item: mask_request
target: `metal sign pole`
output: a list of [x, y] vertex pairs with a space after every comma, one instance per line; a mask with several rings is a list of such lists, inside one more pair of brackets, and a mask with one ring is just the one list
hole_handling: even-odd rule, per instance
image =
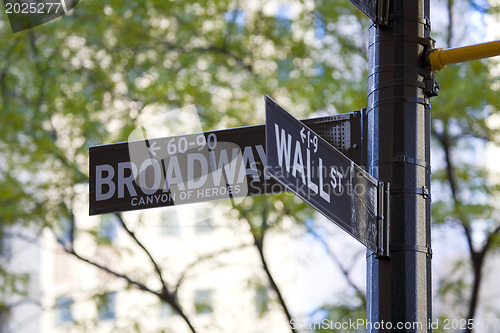
[[388, 26], [373, 25], [370, 29], [369, 50], [369, 99], [367, 112], [368, 130], [368, 167], [375, 178], [391, 184], [391, 222], [389, 246], [389, 258], [377, 258], [375, 253], [369, 252], [367, 258], [367, 287], [368, 297], [367, 324], [368, 332], [431, 332], [431, 291], [430, 180], [430, 97], [437, 94], [437, 86], [427, 60], [428, 51], [432, 48], [430, 36], [429, 0], [392, 0], [390, 4]]

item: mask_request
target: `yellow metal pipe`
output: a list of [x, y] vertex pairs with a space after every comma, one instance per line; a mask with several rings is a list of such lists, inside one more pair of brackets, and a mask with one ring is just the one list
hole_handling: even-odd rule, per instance
[[432, 69], [435, 71], [442, 69], [447, 65], [473, 60], [486, 58], [500, 55], [500, 40], [480, 44], [462, 47], [447, 49], [437, 49], [430, 53], [429, 57]]

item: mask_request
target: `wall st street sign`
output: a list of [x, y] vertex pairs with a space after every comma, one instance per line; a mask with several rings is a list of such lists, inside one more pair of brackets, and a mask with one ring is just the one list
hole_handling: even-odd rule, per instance
[[379, 182], [354, 162], [322, 138], [304, 123], [294, 118], [269, 97], [266, 95], [266, 146], [268, 166], [266, 170], [274, 178], [284, 185], [371, 250], [381, 255], [386, 255], [387, 249], [386, 230], [388, 226], [382, 218], [387, 207], [386, 189], [383, 183]]
[[[265, 171], [267, 164], [267, 155], [265, 149], [265, 125], [251, 126], [198, 133], [96, 146], [90, 148], [90, 215], [192, 203], [223, 199], [233, 200], [250, 196], [283, 192], [287, 189], [280, 183], [271, 178]], [[362, 156], [361, 111], [344, 114], [303, 120], [310, 126], [353, 159], [360, 161]]]

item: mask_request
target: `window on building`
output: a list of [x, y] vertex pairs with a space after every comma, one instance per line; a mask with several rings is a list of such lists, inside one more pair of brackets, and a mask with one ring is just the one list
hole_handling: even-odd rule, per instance
[[161, 217], [161, 235], [165, 236], [169, 236], [169, 235], [173, 236], [178, 235], [180, 230], [179, 225], [179, 221], [177, 211], [167, 208], [163, 210]]
[[101, 223], [99, 233], [100, 236], [107, 239], [109, 242], [113, 242], [116, 240], [117, 236], [117, 217], [113, 214], [106, 214], [101, 216]]
[[204, 289], [200, 290], [195, 290], [194, 305], [196, 314], [208, 314], [213, 312], [212, 297], [213, 292], [209, 289]]
[[269, 297], [268, 294], [268, 288], [264, 286], [258, 286], [256, 289], [255, 299], [256, 311], [259, 317], [266, 313], [268, 310]]
[[211, 210], [206, 209], [202, 209], [197, 211], [196, 216], [196, 221], [195, 229], [196, 233], [204, 233], [209, 232], [213, 230], [213, 221], [211, 213], [212, 213]]
[[98, 300], [98, 314], [99, 320], [111, 320], [115, 319], [116, 315], [116, 292], [109, 292], [111, 293], [106, 293], [100, 296]]
[[212, 219], [209, 218], [198, 222], [197, 221], [195, 231], [196, 229], [196, 233], [204, 233], [209, 232], [213, 230], [213, 224]]
[[56, 299], [55, 310], [55, 321], [56, 325], [61, 325], [74, 322], [73, 321], [72, 308], [73, 303], [73, 299], [67, 296], [63, 296]]

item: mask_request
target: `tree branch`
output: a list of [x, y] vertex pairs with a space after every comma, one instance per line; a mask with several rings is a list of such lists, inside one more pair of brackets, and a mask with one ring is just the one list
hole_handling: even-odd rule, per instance
[[476, 251], [474, 248], [472, 238], [470, 227], [470, 221], [463, 213], [461, 207], [461, 202], [458, 198], [458, 187], [453, 163], [451, 157], [451, 145], [449, 136], [445, 128], [440, 134], [433, 128], [433, 133], [438, 140], [443, 150], [445, 157], [445, 161], [447, 176], [452, 196], [454, 207], [454, 212], [458, 217], [460, 221], [466, 237], [471, 257], [475, 255]]
[[[433, 132], [438, 139], [444, 152], [445, 156], [446, 167], [447, 175], [451, 191], [454, 205], [454, 210], [462, 225], [467, 241], [469, 247], [470, 255], [473, 271], [473, 283], [469, 302], [469, 306], [467, 315], [467, 319], [474, 319], [479, 301], [479, 293], [482, 280], [482, 268], [484, 264], [484, 260], [495, 235], [500, 232], [500, 226], [490, 233], [484, 246], [479, 250], [474, 250], [471, 228], [471, 222], [468, 217], [465, 216], [461, 207], [462, 205], [458, 198], [458, 187], [450, 150], [451, 144], [445, 127], [442, 133], [437, 133], [434, 129]], [[473, 332], [471, 328], [467, 327], [465, 331], [467, 333]]]
[[[267, 231], [268, 227], [268, 215], [267, 206], [265, 203], [263, 209], [260, 231], [261, 231], [260, 238], [259, 236], [249, 220], [247, 220], [250, 225], [251, 232], [254, 239], [254, 243], [258, 251], [262, 266], [269, 280], [271, 287], [275, 292], [278, 298], [278, 300], [286, 316], [289, 323], [293, 320], [290, 312], [279, 287], [278, 286], [269, 268], [266, 258], [265, 258], [263, 245], [264, 245], [265, 232]], [[291, 332], [295, 333], [296, 331], [293, 325], [290, 325]]]
[[185, 267], [181, 273], [179, 279], [178, 279], [173, 292], [176, 296], [181, 285], [189, 271], [197, 265], [214, 258], [220, 255], [245, 248], [250, 246], [250, 244], [242, 244], [235, 247], [230, 248], [226, 248], [209, 254], [204, 255], [199, 257], [194, 261]]
[[448, 25], [446, 41], [448, 49], [450, 47], [451, 47], [452, 38], [453, 34], [453, 28], [454, 24], [453, 22], [454, 14], [454, 10], [453, 8], [454, 4], [454, 0], [448, 0], [447, 4], [448, 14], [448, 19], [449, 23]]
[[[8, 71], [10, 67], [11, 61], [11, 57], [20, 40], [21, 39], [17, 37], [15, 41], [7, 52], [5, 57], [4, 58], [5, 63], [2, 68], [0, 72], [0, 90], [4, 96], [4, 98], [6, 97], [7, 93], [7, 88], [5, 82]], [[6, 103], [5, 100], [4, 103]]]
[[144, 245], [135, 235], [135, 233], [130, 230], [125, 222], [122, 217], [120, 213], [113, 214], [117, 217], [120, 222], [121, 225], [127, 233], [134, 241], [143, 251], [147, 256], [152, 264], [157, 274], [159, 279], [162, 286], [162, 293], [168, 293], [168, 289], [165, 282], [161, 268], [159, 266], [156, 261], [152, 256], [150, 252]]
[[314, 230], [310, 226], [306, 226], [307, 231], [318, 241], [322, 244], [327, 253], [339, 268], [344, 276], [348, 284], [354, 289], [356, 294], [361, 301], [366, 308], [366, 296], [363, 292], [354, 282], [350, 277], [350, 271], [344, 267], [341, 262], [337, 257], [332, 251], [324, 239]]
[[483, 252], [486, 252], [491, 246], [493, 240], [496, 235], [500, 233], [500, 225], [499, 225], [490, 233], [488, 237], [484, 247], [483, 248]]
[[97, 268], [107, 273], [116, 277], [124, 280], [130, 285], [136, 286], [140, 290], [148, 292], [162, 298], [162, 294], [149, 288], [144, 284], [134, 280], [124, 274], [119, 273], [105, 266], [91, 260], [80, 255], [73, 249], [67, 248], [62, 244], [65, 252], [88, 264]]
[[[129, 285], [137, 287], [139, 290], [147, 292], [156, 296], [163, 301], [167, 302], [183, 319], [190, 329], [191, 333], [196, 333], [195, 329], [191, 322], [178, 303], [176, 297], [166, 289], [163, 289], [159, 292], [151, 289], [144, 284], [138, 281], [132, 279], [125, 274], [117, 272], [109, 268], [94, 261], [84, 257], [75, 251], [73, 246], [70, 248], [66, 246], [64, 241], [55, 234], [54, 230], [50, 228], [56, 238], [57, 241], [62, 247], [65, 252], [73, 256], [79, 260], [86, 263], [115, 277], [121, 279], [125, 280]], [[164, 283], [163, 279], [161, 283]]]

